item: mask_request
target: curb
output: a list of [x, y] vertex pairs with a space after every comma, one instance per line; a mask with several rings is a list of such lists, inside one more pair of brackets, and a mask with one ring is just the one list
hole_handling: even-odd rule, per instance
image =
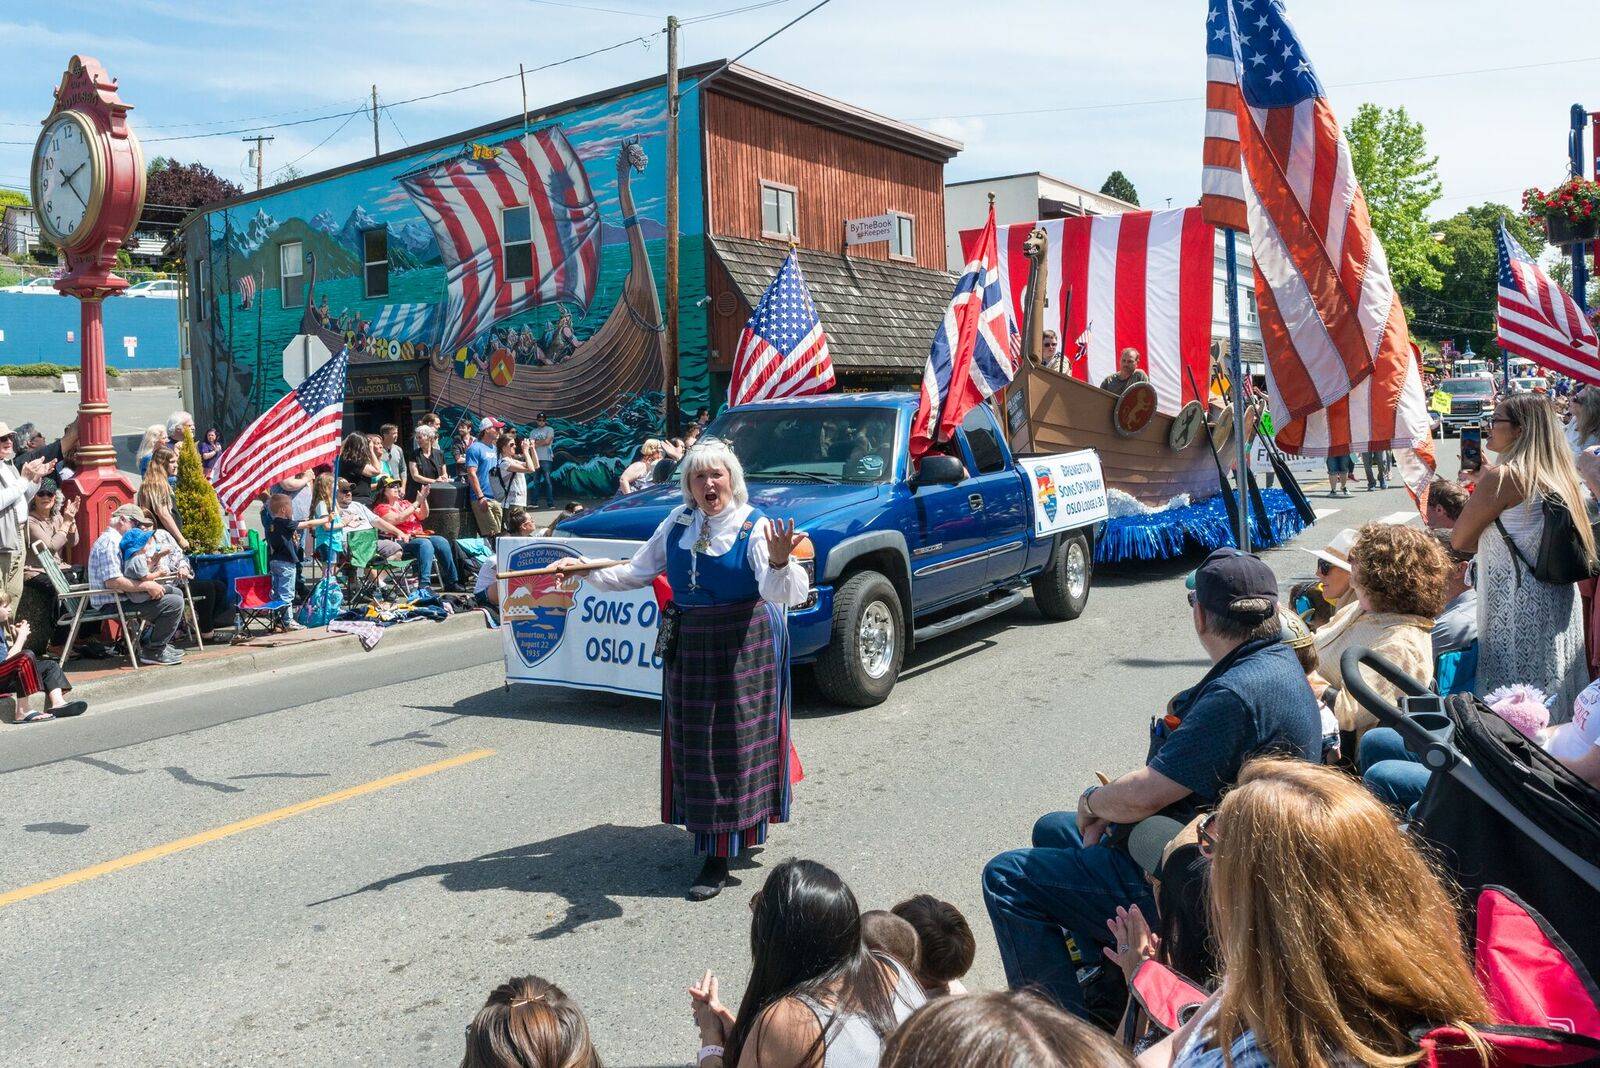
[[332, 669], [340, 662], [485, 630], [481, 612], [475, 610], [455, 614], [442, 622], [430, 623], [420, 621], [392, 626], [371, 653], [363, 649], [355, 635], [336, 635], [320, 640], [279, 647], [241, 648], [230, 654], [172, 667], [148, 667], [75, 683], [73, 697], [93, 700], [97, 705], [118, 704], [143, 696], [164, 696], [232, 678], [317, 663]]

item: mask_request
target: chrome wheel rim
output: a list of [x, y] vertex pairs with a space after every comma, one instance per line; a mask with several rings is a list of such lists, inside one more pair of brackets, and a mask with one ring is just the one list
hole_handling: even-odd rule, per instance
[[857, 641], [859, 661], [866, 674], [873, 679], [880, 679], [886, 675], [892, 666], [895, 646], [896, 622], [888, 607], [881, 601], [873, 601], [863, 610], [858, 625]]
[[1081, 542], [1074, 539], [1068, 546], [1066, 565], [1066, 583], [1069, 595], [1072, 599], [1077, 600], [1086, 594], [1088, 579], [1088, 565], [1086, 553]]

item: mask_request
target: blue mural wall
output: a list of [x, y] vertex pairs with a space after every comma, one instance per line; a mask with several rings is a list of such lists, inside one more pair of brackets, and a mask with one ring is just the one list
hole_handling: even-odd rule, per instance
[[[450, 425], [459, 414], [492, 415], [523, 427], [541, 410], [557, 429], [557, 480], [567, 492], [604, 493], [641, 438], [660, 430], [665, 361], [664, 290], [665, 92], [656, 87], [474, 138], [306, 184], [209, 214], [203, 222], [209, 251], [208, 322], [191, 324], [209, 335], [209, 358], [196, 357], [196, 413], [230, 437], [288, 390], [282, 352], [301, 330], [305, 310], [293, 297], [307, 286], [315, 314], [346, 338], [354, 364], [427, 359], [431, 404]], [[695, 303], [704, 293], [704, 234], [698, 95], [689, 96], [680, 110], [680, 407], [691, 415], [708, 401], [706, 319]], [[388, 233], [388, 293], [379, 299], [365, 297], [363, 235], [377, 228]], [[299, 243], [305, 274], [284, 288], [284, 244]], [[500, 212], [531, 200], [531, 234]], [[529, 280], [525, 247], [532, 236], [534, 266]]]
[[[80, 357], [80, 308], [78, 300], [64, 296], [0, 292], [0, 365], [40, 363], [78, 364]], [[115, 297], [104, 301], [104, 323], [107, 366], [123, 370], [178, 368], [179, 301], [171, 299]], [[136, 337], [135, 357], [128, 359], [123, 341], [124, 337]]]

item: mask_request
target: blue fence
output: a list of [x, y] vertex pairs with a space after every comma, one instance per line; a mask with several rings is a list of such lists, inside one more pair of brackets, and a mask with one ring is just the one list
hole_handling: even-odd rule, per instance
[[[79, 301], [66, 296], [0, 292], [0, 364], [59, 363], [76, 365], [79, 360], [81, 333]], [[175, 368], [179, 366], [178, 329], [179, 300], [117, 297], [105, 300], [105, 345], [108, 366], [123, 370]], [[129, 358], [123, 341], [127, 337], [137, 338], [133, 359]]]

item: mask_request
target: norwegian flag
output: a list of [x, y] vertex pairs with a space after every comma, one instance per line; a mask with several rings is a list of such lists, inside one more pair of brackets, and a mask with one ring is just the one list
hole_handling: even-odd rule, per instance
[[1497, 234], [1498, 261], [1497, 342], [1509, 353], [1527, 358], [1547, 368], [1589, 384], [1600, 386], [1600, 340], [1573, 298], [1552, 281], [1507, 230], [1502, 221]]
[[262, 490], [288, 476], [297, 475], [319, 464], [332, 463], [339, 451], [349, 352], [342, 348], [334, 357], [247, 426], [218, 459], [218, 474], [213, 483], [223, 510], [234, 515], [239, 515]]
[[956, 286], [952, 299], [932, 344], [922, 383], [920, 401], [912, 429], [909, 454], [915, 459], [927, 453], [935, 442], [948, 441], [967, 413], [1014, 379], [1018, 357], [1013, 354], [1011, 318], [1001, 283], [998, 261], [995, 213], [991, 203], [988, 220]]
[[795, 249], [791, 249], [745, 326], [734, 360], [730, 386], [730, 405], [735, 406], [756, 401], [819, 394], [834, 387], [835, 379], [828, 347], [828, 339], [802, 275]]
[[1318, 78], [1280, 0], [1211, 0], [1207, 20], [1207, 111], [1201, 208], [1213, 225], [1248, 231], [1255, 262], [1256, 290], [1277, 443], [1292, 454], [1323, 456], [1396, 448], [1417, 453], [1398, 457], [1408, 487], [1420, 494], [1433, 469], [1427, 408], [1401, 305], [1352, 165], [1350, 150]]

